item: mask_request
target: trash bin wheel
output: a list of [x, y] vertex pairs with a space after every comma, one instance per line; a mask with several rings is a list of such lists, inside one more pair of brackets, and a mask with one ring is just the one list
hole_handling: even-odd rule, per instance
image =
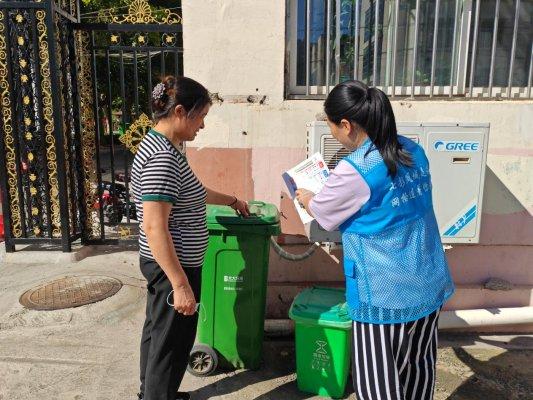
[[195, 376], [199, 376], [200, 377], [209, 375], [215, 371], [218, 365], [218, 357], [214, 349], [209, 346], [201, 344], [195, 344], [190, 354], [187, 369], [188, 372]]

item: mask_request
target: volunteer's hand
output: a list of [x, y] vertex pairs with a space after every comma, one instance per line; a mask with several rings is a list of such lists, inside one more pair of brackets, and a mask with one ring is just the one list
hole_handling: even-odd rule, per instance
[[237, 200], [235, 204], [231, 207], [240, 214], [245, 217], [248, 217], [250, 214], [248, 203], [246, 201], [238, 200]]
[[173, 300], [174, 308], [177, 312], [187, 316], [193, 315], [196, 310], [196, 300], [193, 292], [188, 282], [186, 283], [173, 285]]
[[296, 198], [301, 206], [308, 210], [309, 201], [316, 195], [313, 192], [306, 189], [299, 189], [295, 191], [296, 197]]

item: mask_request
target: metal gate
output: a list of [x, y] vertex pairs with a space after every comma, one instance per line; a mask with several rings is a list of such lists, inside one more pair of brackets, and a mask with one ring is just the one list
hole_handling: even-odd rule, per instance
[[[84, 59], [80, 61], [82, 86], [86, 92], [81, 94], [82, 114], [94, 112], [94, 133], [97, 139], [94, 144], [97, 185], [100, 196], [95, 206], [99, 212], [93, 216], [93, 239], [112, 241], [137, 241], [138, 229], [135, 207], [130, 190], [130, 167], [139, 142], [151, 126], [151, 88], [166, 74], [181, 75], [183, 70], [181, 17], [167, 10], [160, 19], [153, 15], [146, 3], [139, 1], [133, 3], [129, 14], [120, 18], [110, 16], [111, 22], [96, 24], [84, 24], [76, 26], [81, 38], [81, 47]], [[84, 71], [83, 66], [91, 63], [91, 70]]]
[[17, 244], [47, 244], [60, 245], [63, 251], [70, 251], [72, 243], [80, 238], [83, 243], [115, 243], [119, 241], [137, 241], [138, 227], [129, 184], [130, 169], [137, 146], [151, 125], [150, 99], [153, 85], [165, 74], [181, 75], [183, 70], [182, 35], [181, 17], [170, 10], [153, 11], [145, 0], [134, 0], [126, 15], [116, 16], [100, 13], [98, 23], [80, 24], [77, 0], [60, 0], [58, 5], [53, 0], [31, 1], [0, 1], [0, 95], [1, 123], [4, 135], [0, 143], [0, 178], [7, 251], [14, 251]]

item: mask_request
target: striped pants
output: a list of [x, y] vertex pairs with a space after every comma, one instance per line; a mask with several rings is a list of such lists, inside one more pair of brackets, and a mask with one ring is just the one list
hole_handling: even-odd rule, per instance
[[358, 400], [432, 400], [435, 382], [436, 360], [438, 333], [437, 325], [440, 309], [426, 317], [412, 322], [393, 324], [374, 324], [362, 323], [354, 321], [353, 330], [352, 373], [353, 384]]

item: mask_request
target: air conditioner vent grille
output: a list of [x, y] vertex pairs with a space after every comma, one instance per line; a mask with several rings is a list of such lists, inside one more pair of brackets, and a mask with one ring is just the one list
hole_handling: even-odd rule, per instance
[[340, 144], [337, 140], [330, 136], [322, 136], [322, 153], [324, 160], [328, 166], [329, 169], [334, 169], [341, 160], [345, 157], [351, 153], [351, 152]]

